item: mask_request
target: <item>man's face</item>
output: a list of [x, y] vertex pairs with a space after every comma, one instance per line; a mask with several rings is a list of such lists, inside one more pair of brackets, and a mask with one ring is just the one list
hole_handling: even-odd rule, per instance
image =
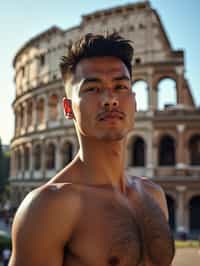
[[125, 137], [128, 132], [132, 130], [134, 125], [135, 103], [135, 96], [132, 92], [131, 87], [131, 80], [129, 72], [126, 66], [120, 59], [113, 57], [94, 57], [81, 60], [77, 65], [75, 70], [74, 81], [72, 85], [72, 95], [71, 102], [76, 129], [80, 135], [103, 140], [119, 140]]

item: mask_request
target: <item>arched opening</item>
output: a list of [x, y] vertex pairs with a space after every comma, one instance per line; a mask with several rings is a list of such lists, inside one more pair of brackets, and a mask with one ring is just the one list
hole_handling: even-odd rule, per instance
[[53, 121], [57, 120], [58, 116], [58, 96], [54, 94], [49, 97], [49, 102], [48, 106], [49, 110], [49, 119]]
[[145, 81], [141, 80], [140, 80], [138, 81], [137, 81], [133, 84], [132, 89], [136, 94], [137, 111], [144, 111], [148, 110], [148, 85]]
[[133, 143], [131, 149], [131, 166], [142, 167], [144, 167], [146, 163], [146, 146], [144, 141], [143, 138], [139, 137], [136, 137], [133, 141]]
[[28, 126], [32, 125], [33, 113], [33, 106], [32, 101], [30, 101], [28, 102], [27, 113], [27, 120]]
[[72, 159], [73, 157], [73, 146], [70, 142], [66, 141], [63, 146], [62, 149], [62, 164], [64, 168]]
[[41, 145], [39, 144], [37, 144], [34, 149], [34, 169], [36, 170], [40, 170], [41, 166]]
[[175, 203], [172, 197], [167, 194], [166, 195], [166, 199], [168, 208], [169, 218], [169, 224], [172, 231], [175, 231]]
[[194, 196], [190, 201], [189, 205], [190, 215], [190, 230], [192, 234], [200, 234], [200, 196]]
[[195, 135], [192, 137], [191, 138], [189, 142], [189, 146], [190, 160], [190, 164], [196, 166], [194, 165], [199, 165], [200, 167], [200, 135]]
[[44, 123], [45, 119], [44, 112], [45, 106], [44, 99], [42, 98], [38, 100], [37, 105], [37, 109], [36, 107], [37, 111], [37, 120], [39, 124], [40, 124]]
[[25, 147], [24, 152], [24, 167], [26, 171], [29, 170], [30, 164], [30, 151], [29, 147]]
[[23, 106], [21, 106], [20, 111], [20, 129], [24, 127], [24, 110]]
[[163, 80], [162, 78], [158, 84], [158, 109], [161, 110], [162, 110], [170, 106], [173, 106], [177, 104], [177, 92], [176, 83], [173, 79], [169, 78], [164, 78]]
[[170, 136], [163, 136], [160, 141], [159, 150], [159, 165], [162, 166], [174, 166], [175, 164], [175, 143], [174, 139]]
[[18, 122], [19, 124], [18, 119], [18, 113], [19, 112], [15, 111], [15, 134], [17, 134], [18, 126]]
[[49, 143], [46, 150], [46, 168], [49, 170], [51, 170], [55, 168], [55, 145], [53, 143]]

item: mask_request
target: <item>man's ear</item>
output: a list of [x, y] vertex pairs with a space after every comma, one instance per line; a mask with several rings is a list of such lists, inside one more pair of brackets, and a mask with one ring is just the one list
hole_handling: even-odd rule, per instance
[[71, 104], [71, 100], [66, 98], [65, 96], [63, 99], [63, 102], [64, 114], [67, 119], [73, 119], [74, 117]]

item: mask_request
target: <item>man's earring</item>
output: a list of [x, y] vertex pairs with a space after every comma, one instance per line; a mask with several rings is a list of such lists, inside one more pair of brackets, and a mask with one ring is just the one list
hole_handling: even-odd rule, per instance
[[72, 112], [65, 112], [65, 117], [68, 119], [73, 119], [73, 115]]

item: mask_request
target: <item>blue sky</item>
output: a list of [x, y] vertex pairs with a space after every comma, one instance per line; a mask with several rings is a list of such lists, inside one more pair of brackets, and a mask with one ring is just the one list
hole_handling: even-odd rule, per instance
[[[138, 2], [133, 0], [126, 1], [122, 0], [106, 0], [96, 1], [86, 0], [88, 1], [78, 0], [69, 1], [63, 0], [45, 0], [41, 1], [35, 0], [9, 0], [5, 1], [1, 1], [0, 8], [0, 99], [0, 134], [3, 144], [8, 144], [13, 135], [14, 129], [14, 118], [11, 106], [15, 96], [15, 90], [13, 81], [14, 73], [12, 66], [12, 61], [15, 54], [24, 43], [37, 34], [47, 29], [53, 25], [57, 25], [63, 29], [78, 25], [81, 20], [81, 15], [87, 14], [96, 10], [124, 4]], [[185, 61], [186, 77], [189, 81], [196, 104], [200, 107], [200, 50], [200, 21], [199, 16], [200, 4], [200, 0], [151, 0], [151, 5], [160, 15], [171, 44], [174, 49], [183, 49], [185, 52]]]

